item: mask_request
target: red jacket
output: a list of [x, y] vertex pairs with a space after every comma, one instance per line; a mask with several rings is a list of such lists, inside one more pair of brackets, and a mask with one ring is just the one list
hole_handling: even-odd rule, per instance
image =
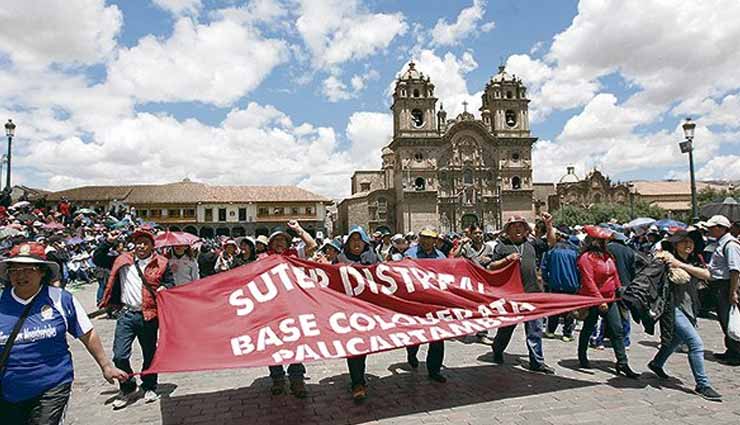
[[621, 285], [617, 271], [616, 264], [612, 256], [606, 253], [601, 253], [590, 251], [581, 255], [577, 260], [577, 264], [580, 274], [581, 286], [578, 295], [608, 298], [614, 298], [616, 291]]
[[[108, 279], [103, 297], [99, 305], [100, 308], [110, 307], [119, 308], [122, 306], [121, 299], [121, 285], [119, 272], [122, 267], [128, 265], [133, 265], [134, 257], [132, 253], [125, 253], [118, 256], [114, 262]], [[174, 281], [172, 273], [168, 268], [168, 260], [165, 256], [154, 253], [153, 258], [146, 267], [142, 271], [146, 280], [155, 291], [159, 286], [170, 287], [174, 286]], [[142, 284], [142, 312], [145, 320], [151, 320], [157, 317], [157, 305], [149, 290]]]

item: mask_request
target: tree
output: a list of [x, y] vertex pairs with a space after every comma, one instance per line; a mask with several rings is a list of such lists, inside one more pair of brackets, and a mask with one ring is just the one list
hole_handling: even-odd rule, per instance
[[[554, 214], [555, 223], [569, 226], [591, 224], [598, 224], [608, 222], [613, 219], [620, 223], [625, 223], [631, 221], [629, 205], [625, 205], [614, 203], [598, 203], [585, 206], [581, 206], [565, 205], [558, 209]], [[634, 205], [634, 217], [648, 217], [659, 219], [666, 217], [666, 211], [656, 206], [647, 203], [643, 201], [636, 201]]]

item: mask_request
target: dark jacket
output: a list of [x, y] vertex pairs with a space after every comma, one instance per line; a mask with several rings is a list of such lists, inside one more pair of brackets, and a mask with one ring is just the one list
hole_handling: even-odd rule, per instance
[[[654, 335], [656, 323], [660, 323], [661, 331], [661, 342], [666, 345], [672, 341], [675, 317], [674, 312], [674, 294], [668, 278], [669, 267], [660, 260], [651, 259], [646, 265], [637, 271], [631, 284], [624, 291], [622, 295], [622, 301], [630, 310], [633, 320], [638, 323], [642, 323], [645, 330], [650, 335]], [[672, 314], [663, 314], [667, 312]]]
[[607, 250], [614, 258], [619, 276], [621, 285], [625, 287], [630, 285], [635, 274], [635, 251], [621, 242], [613, 241], [607, 244]]

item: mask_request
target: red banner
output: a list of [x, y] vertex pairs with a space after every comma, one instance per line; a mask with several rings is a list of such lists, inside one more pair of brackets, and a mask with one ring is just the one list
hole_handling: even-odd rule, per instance
[[524, 293], [517, 262], [496, 272], [489, 272], [463, 259], [435, 260], [407, 260], [370, 266], [326, 265], [283, 256], [271, 256], [254, 263], [157, 294], [160, 331], [157, 352], [148, 373], [173, 372], [249, 367], [342, 358], [456, 337], [600, 304], [602, 299], [570, 295], [542, 293]]

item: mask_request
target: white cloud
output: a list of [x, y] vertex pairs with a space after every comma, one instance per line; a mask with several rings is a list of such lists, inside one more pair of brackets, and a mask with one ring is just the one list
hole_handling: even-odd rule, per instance
[[4, 0], [0, 6], [0, 51], [7, 53], [18, 66], [25, 68], [40, 68], [52, 63], [75, 64], [92, 64], [102, 62], [109, 56], [116, 46], [116, 39], [122, 24], [122, 14], [116, 5], [106, 6], [104, 0], [68, 0], [60, 2], [41, 0]]
[[338, 76], [331, 75], [323, 81], [322, 91], [330, 102], [336, 102], [358, 97], [360, 93], [366, 86], [368, 82], [379, 78], [379, 73], [371, 69], [364, 74], [355, 74], [350, 79], [349, 86], [342, 81]]
[[355, 112], [350, 116], [346, 130], [346, 135], [351, 143], [351, 147], [349, 152], [351, 157], [360, 168], [367, 169], [378, 169], [381, 165], [381, 148], [389, 143], [392, 136], [393, 128], [393, 119], [392, 115], [388, 113], [366, 112]]
[[116, 61], [109, 66], [109, 84], [118, 91], [132, 95], [140, 102], [198, 101], [223, 106], [229, 105], [258, 86], [274, 67], [287, 60], [287, 47], [283, 41], [263, 38], [253, 28], [226, 20], [214, 22], [208, 25], [196, 24], [187, 17], [176, 21], [174, 32], [170, 38], [162, 41], [150, 35], [141, 39], [135, 47], [121, 50]]
[[362, 59], [386, 48], [396, 36], [404, 34], [407, 29], [403, 14], [369, 13], [354, 0], [301, 0], [300, 16], [296, 21], [296, 27], [312, 54], [314, 65], [318, 68], [332, 67], [350, 60]]
[[[279, 19], [288, 16], [288, 11], [283, 3], [278, 0], [253, 0], [241, 6], [219, 9], [209, 12], [211, 16], [217, 19], [223, 19], [236, 22], [253, 24], [258, 23], [268, 23], [272, 25], [280, 24]], [[287, 28], [287, 22], [283, 22]]]
[[199, 12], [202, 6], [201, 0], [153, 0], [154, 4], [163, 9], [175, 15], [198, 15]]
[[715, 157], [702, 166], [696, 173], [697, 178], [703, 180], [740, 180], [740, 155], [726, 155]]
[[478, 25], [483, 18], [485, 11], [486, 2], [483, 0], [474, 0], [471, 6], [462, 10], [454, 23], [449, 23], [444, 19], [439, 19], [434, 27], [431, 31], [432, 43], [436, 45], [454, 45], [459, 43], [464, 39], [478, 32], [489, 32], [495, 28], [495, 23], [491, 21], [484, 24], [479, 27]]

